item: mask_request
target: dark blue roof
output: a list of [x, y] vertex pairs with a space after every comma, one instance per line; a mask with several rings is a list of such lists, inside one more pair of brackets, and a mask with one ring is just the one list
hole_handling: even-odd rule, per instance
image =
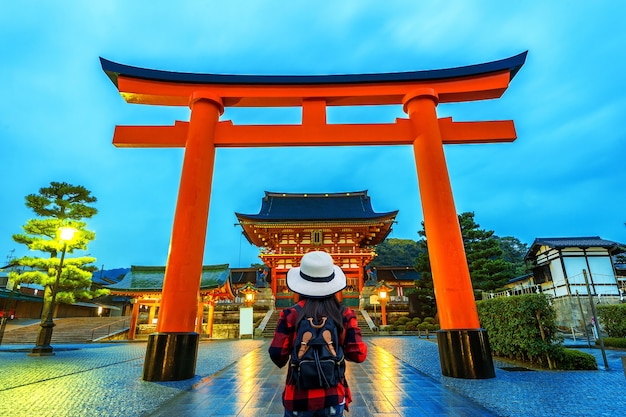
[[[118, 293], [125, 292], [160, 292], [162, 289], [166, 266], [131, 266], [130, 272], [127, 273], [122, 280], [117, 283], [106, 287]], [[200, 278], [200, 290], [207, 289], [217, 288], [227, 283], [230, 277], [230, 271], [227, 264], [221, 265], [207, 265], [203, 266]]]
[[246, 84], [250, 85], [273, 84], [289, 85], [302, 84], [314, 85], [319, 84], [362, 83], [422, 81], [446, 79], [479, 75], [509, 70], [511, 80], [524, 64], [528, 50], [515, 56], [500, 60], [473, 65], [443, 69], [401, 72], [364, 74], [316, 75], [289, 76], [283, 75], [241, 75], [175, 72], [149, 69], [121, 64], [102, 58], [100, 58], [102, 68], [117, 87], [118, 77], [123, 76], [150, 80], [186, 83], [219, 84]]
[[528, 258], [536, 253], [541, 246], [548, 246], [556, 249], [569, 248], [582, 248], [599, 247], [608, 249], [611, 255], [626, 251], [626, 247], [616, 242], [603, 239], [598, 236], [593, 236], [591, 237], [572, 237], [550, 238], [536, 238], [529, 250], [525, 258]]
[[383, 281], [390, 283], [400, 281], [412, 281], [421, 280], [421, 273], [416, 271], [413, 266], [399, 266], [395, 267], [376, 267], [376, 274], [378, 281]]
[[556, 248], [575, 247], [583, 248], [592, 247], [603, 247], [608, 248], [620, 245], [616, 242], [603, 239], [598, 236], [592, 237], [573, 237], [551, 238], [536, 238], [532, 246], [539, 244]]
[[122, 280], [127, 273], [130, 272], [130, 268], [115, 268], [117, 269], [103, 270], [99, 270], [92, 273], [92, 283], [102, 285], [110, 285], [115, 284]]
[[300, 221], [329, 220], [360, 220], [377, 219], [396, 215], [398, 211], [379, 213], [374, 212], [371, 206], [370, 198], [365, 191], [338, 193], [313, 194], [275, 193], [266, 191], [262, 203], [261, 211], [257, 214], [246, 214], [236, 213], [237, 218], [260, 221], [279, 221], [296, 220]]

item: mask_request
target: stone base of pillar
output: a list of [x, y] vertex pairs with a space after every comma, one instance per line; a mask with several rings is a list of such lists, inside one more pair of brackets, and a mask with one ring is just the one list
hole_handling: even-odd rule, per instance
[[495, 377], [495, 370], [492, 359], [487, 333], [486, 329], [477, 329], [473, 330], [441, 330], [437, 332], [437, 337], [442, 375], [456, 378], [473, 379], [486, 379]]
[[27, 356], [54, 356], [55, 354], [52, 347], [50, 346], [37, 346], [32, 349], [30, 353], [27, 354]]
[[191, 333], [154, 333], [149, 335], [143, 371], [143, 380], [148, 381], [173, 381], [189, 379], [194, 377], [198, 350], [199, 337], [198, 333], [193, 332]]

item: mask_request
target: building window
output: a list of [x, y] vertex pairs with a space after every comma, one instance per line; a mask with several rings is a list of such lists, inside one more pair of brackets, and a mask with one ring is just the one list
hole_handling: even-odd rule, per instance
[[323, 244], [323, 234], [322, 230], [313, 230], [311, 233], [311, 244], [317, 246], [319, 246]]

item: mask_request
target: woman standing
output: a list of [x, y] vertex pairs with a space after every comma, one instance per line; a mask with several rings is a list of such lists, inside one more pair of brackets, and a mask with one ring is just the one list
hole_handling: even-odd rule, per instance
[[[313, 323], [322, 323], [326, 320], [332, 320], [337, 330], [339, 347], [343, 348], [343, 353], [346, 360], [361, 363], [367, 358], [367, 346], [363, 341], [354, 311], [342, 305], [336, 298], [336, 294], [347, 286], [345, 275], [341, 269], [333, 263], [333, 258], [327, 253], [320, 250], [306, 253], [302, 258], [300, 267], [290, 269], [287, 274], [287, 287], [301, 298], [297, 304], [282, 311], [269, 350], [270, 359], [281, 369], [291, 360], [298, 328], [301, 320], [311, 318]], [[317, 388], [304, 388], [295, 383], [291, 365], [288, 370], [285, 389], [283, 393], [283, 403], [286, 417], [295, 416], [343, 416], [343, 412], [351, 401], [351, 395], [345, 376], [341, 375], [336, 386]]]

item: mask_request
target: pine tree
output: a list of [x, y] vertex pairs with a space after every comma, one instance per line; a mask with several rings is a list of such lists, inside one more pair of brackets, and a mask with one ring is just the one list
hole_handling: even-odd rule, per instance
[[90, 256], [70, 257], [75, 251], [86, 250], [89, 242], [95, 238], [95, 232], [86, 229], [87, 224], [81, 220], [91, 218], [97, 213], [97, 209], [89, 205], [97, 201], [85, 187], [72, 185], [64, 182], [51, 182], [50, 186], [40, 188], [39, 193], [26, 196], [26, 204], [38, 217], [27, 221], [23, 227], [23, 233], [13, 235], [14, 241], [27, 246], [30, 250], [48, 253], [49, 257], [39, 257], [25, 256], [14, 261], [14, 265], [23, 266], [20, 272], [10, 272], [9, 279], [16, 283], [35, 283], [44, 287], [44, 304], [41, 317], [46, 317], [49, 309], [52, 296], [52, 289], [56, 280], [60, 260], [58, 256], [64, 248], [58, 236], [60, 227], [71, 227], [77, 230], [72, 240], [68, 242], [57, 294], [57, 303], [72, 303], [78, 300], [90, 299], [106, 294], [108, 290], [90, 290], [92, 273], [98, 268], [94, 265], [96, 259]]
[[[426, 241], [425, 239], [420, 239], [417, 243], [420, 251], [415, 263], [415, 268], [420, 274], [421, 279], [415, 282], [415, 288], [407, 294], [412, 301], [421, 318], [428, 317], [436, 317], [436, 311], [435, 294]], [[418, 232], [421, 236], [425, 236], [423, 231]]]
[[[514, 262], [509, 261], [505, 256], [501, 247], [500, 239], [495, 236], [493, 231], [480, 229], [480, 225], [474, 222], [474, 212], [465, 212], [458, 215], [459, 222], [471, 279], [474, 290], [493, 290], [501, 287], [509, 280], [515, 277], [519, 270]], [[416, 271], [431, 274], [428, 253], [424, 252], [417, 260]], [[417, 233], [425, 238], [424, 224], [422, 222], [422, 229]], [[427, 240], [423, 239], [423, 244], [427, 246]]]
[[480, 229], [480, 225], [474, 222], [474, 212], [466, 212], [459, 215], [459, 222], [461, 229], [470, 275], [475, 289], [490, 290], [494, 290], [501, 287], [515, 275], [515, 265], [507, 261], [502, 258], [503, 254], [499, 241], [494, 235], [494, 231], [489, 231], [484, 229]]

